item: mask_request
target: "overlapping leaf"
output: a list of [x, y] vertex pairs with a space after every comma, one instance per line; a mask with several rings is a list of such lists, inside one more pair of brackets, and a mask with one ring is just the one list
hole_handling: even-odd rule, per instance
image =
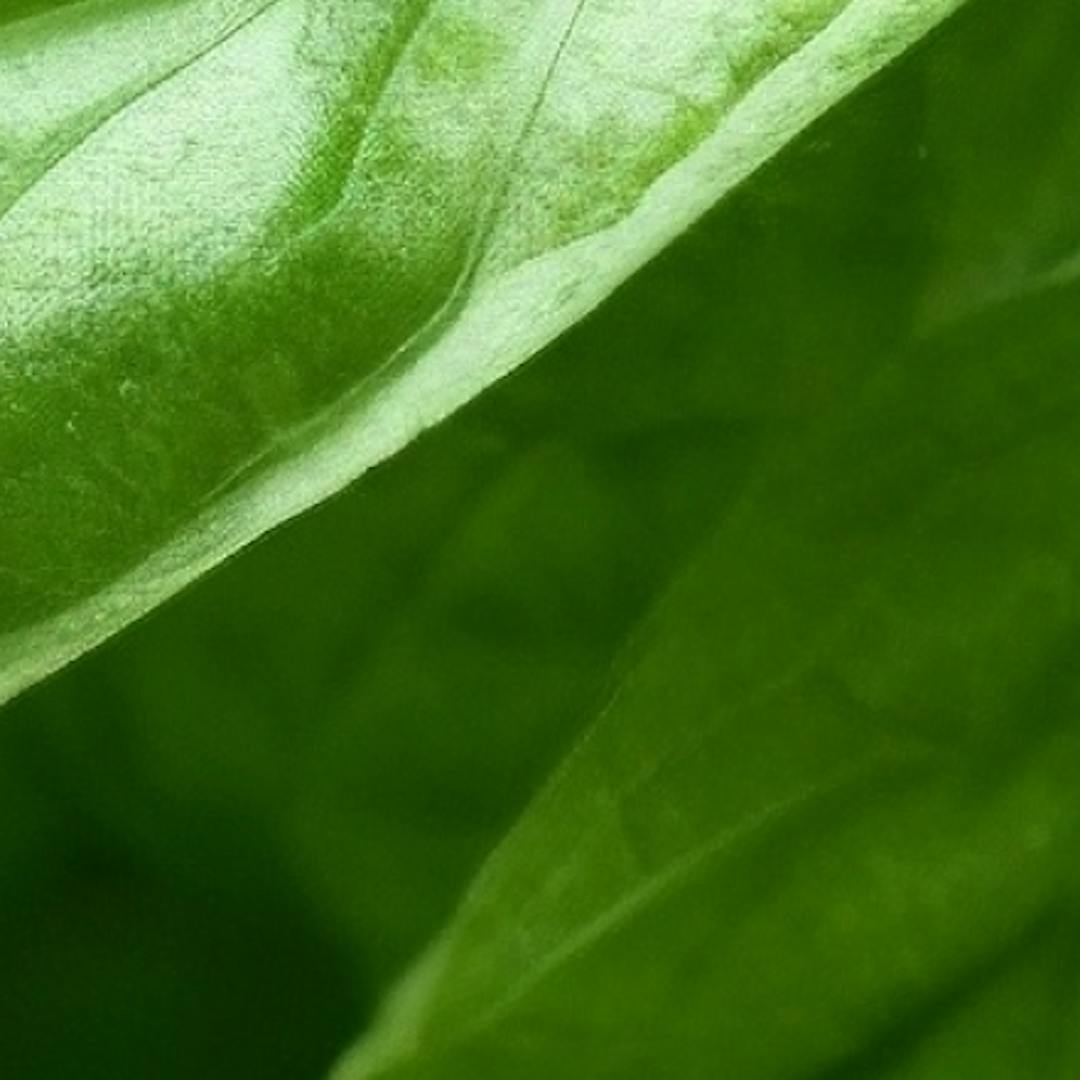
[[0, 496], [0, 693], [5, 697], [89, 647], [271, 526], [331, 493], [477, 393], [568, 326], [800, 130], [958, 6], [958, 0], [783, 0], [592, 3], [575, 0], [437, 0], [390, 4], [381, 0], [91, 0], [9, 23], [0, 45]]
[[462, 911], [368, 1047], [340, 1075], [370, 1077], [714, 1075], [717, 1061], [744, 1078], [779, 1078], [839, 1067], [950, 997], [1052, 923], [1075, 919], [1080, 744], [1073, 709], [1079, 684], [1074, 653], [1080, 619], [1080, 529], [1070, 508], [1080, 496], [1080, 409], [1058, 382], [1075, 330], [1070, 296], [1000, 316], [888, 364], [845, 418], [833, 416], [825, 433], [779, 453], [645, 630], [610, 706], [474, 885]]
[[[137, 633], [7, 711], [0, 736], [2, 961], [18, 991], [0, 1010], [0, 1042], [20, 1076], [66, 1077], [74, 1060], [105, 1075], [309, 1075], [362, 1021], [363, 1003], [425, 939], [435, 944], [338, 1075], [360, 1078], [709, 1077], [891, 1080], [1072, 1078], [1077, 1072], [1078, 633], [1078, 402], [1071, 377], [1077, 332], [1073, 54], [1080, 26], [1070, 4], [990, 0], [823, 125], [530, 369], [456, 417], [348, 497], [251, 554]], [[588, 734], [509, 831], [577, 730]], [[485, 851], [498, 844], [452, 920], [447, 912]], [[160, 1062], [162, 1023], [185, 1055]]]

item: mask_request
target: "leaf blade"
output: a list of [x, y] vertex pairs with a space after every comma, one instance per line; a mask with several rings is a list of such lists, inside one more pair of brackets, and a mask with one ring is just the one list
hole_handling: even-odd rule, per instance
[[[459, 203], [434, 231], [421, 213], [408, 228], [421, 262], [438, 249], [418, 280], [404, 267], [362, 254], [338, 299], [308, 324], [300, 341], [280, 321], [269, 324], [282, 334], [269, 370], [254, 341], [281, 285], [317, 302], [311, 288], [356, 230], [399, 244], [400, 192], [393, 179], [406, 164], [425, 194], [446, 172], [436, 169], [426, 181], [413, 151], [400, 156], [396, 132], [412, 130], [400, 117], [387, 129], [373, 119], [381, 109], [424, 108], [420, 92], [377, 98], [342, 201], [316, 213], [316, 237], [333, 237], [320, 248], [301, 231], [297, 257], [286, 243], [266, 284], [249, 278], [242, 252], [279, 228], [282, 180], [293, 167], [266, 170], [251, 227], [223, 249], [206, 248], [233, 279], [233, 325], [242, 327], [251, 376], [209, 374], [198, 352], [222, 353], [226, 331], [196, 329], [146, 391], [153, 421], [116, 447], [102, 428], [123, 412], [109, 398], [143, 384], [137, 356], [168, 355], [154, 329], [129, 331], [134, 261], [115, 266], [88, 311], [93, 320], [105, 319], [105, 345], [78, 363], [88, 381], [48, 386], [48, 373], [28, 385], [25, 375], [61, 347], [73, 357], [69, 308], [61, 302], [34, 360], [25, 358], [26, 326], [42, 324], [40, 296], [64, 297], [54, 289], [58, 265], [77, 295], [101, 269], [104, 249], [66, 256], [27, 294], [39, 234], [31, 221], [4, 300], [9, 337], [4, 394], [23, 413], [4, 423], [8, 528], [0, 540], [8, 591], [0, 640], [0, 698], [7, 698], [113, 633], [268, 529], [329, 496], [517, 366], [603, 300], [625, 278], [816, 117], [960, 5], [956, 0], [860, 0], [849, 5], [754, 85], [711, 135], [658, 179], [647, 174], [629, 212], [612, 225], [569, 241], [538, 255], [514, 237], [519, 219], [485, 237], [485, 259], [470, 255], [478, 212], [466, 198], [476, 181], [466, 176]], [[443, 5], [444, 23], [429, 17], [408, 50], [413, 68], [398, 63], [387, 79], [420, 69], [429, 35], [461, 29], [446, 12], [513, 34], [509, 69], [543, 86], [564, 54], [562, 38], [578, 17], [577, 5], [562, 3], [484, 15], [484, 4]], [[349, 332], [384, 344], [341, 381], [343, 338], [331, 325], [359, 282], [376, 280], [375, 304]], [[312, 29], [307, 6], [284, 3], [272, 9], [275, 28], [254, 42], [259, 56], [273, 42], [286, 72]], [[217, 227], [187, 212], [195, 232], [176, 238], [190, 261], [250, 199], [250, 180], [238, 185], [234, 201], [217, 197]], [[358, 16], [316, 24], [339, 48], [371, 25]], [[324, 373], [296, 366], [313, 334], [326, 336]], [[503, 134], [494, 168], [509, 169], [518, 141]], [[337, 138], [310, 107], [313, 146]], [[197, 437], [198, 450], [182, 465], [171, 443]], [[109, 339], [108, 305], [121, 307], [119, 341]], [[50, 525], [59, 513], [77, 529], [60, 537]], [[40, 416], [60, 418], [43, 446]], [[501, 68], [487, 84], [493, 94], [510, 79]], [[191, 408], [206, 430], [186, 433]], [[289, 77], [260, 61], [264, 79]], [[163, 392], [175, 399], [170, 412], [157, 412]], [[152, 316], [177, 321], [175, 304]], [[91, 435], [69, 430], [86, 416]], [[446, 72], [435, 72], [435, 83], [444, 97]], [[331, 91], [352, 94], [347, 77]], [[136, 446], [147, 462], [134, 468]], [[359, 79], [367, 68], [351, 61]], [[43, 507], [40, 491], [54, 492]]]
[[[1049, 426], [1070, 331], [1034, 365], [1023, 341], [1048, 323], [1025, 312], [987, 326], [976, 344], [949, 339], [886, 366], [844, 424], [829, 416], [822, 431], [780, 454], [652, 619], [610, 705], [476, 879], [459, 912], [370, 1036], [336, 1074], [343, 1078], [663, 1074], [708, 1077], [719, 1059], [741, 1076], [766, 1078], [839, 1068], [884, 1038], [898, 1015], [918, 1014], [1071, 907], [1080, 810], [1072, 779], [1080, 762], [1072, 711], [1077, 675], [1066, 659], [1075, 643], [1080, 532], [1060, 507], [1076, 489], [1077, 419]], [[971, 387], [1008, 389], [1008, 431], [997, 409], [970, 414]]]

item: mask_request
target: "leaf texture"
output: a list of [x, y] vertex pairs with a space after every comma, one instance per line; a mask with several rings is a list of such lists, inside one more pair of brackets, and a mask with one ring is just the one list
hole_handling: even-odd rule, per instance
[[[984, 0], [809, 131], [515, 378], [505, 380], [332, 503], [294, 523], [83, 663], [4, 709], [0, 756], [0, 964], [15, 992], [0, 1011], [3, 1060], [18, 1077], [109, 1076], [315, 1078], [365, 1024], [376, 998], [386, 1002], [337, 1077], [443, 1080], [745, 1076], [749, 1080], [1073, 1080], [1080, 1069], [1077, 742], [1080, 546], [1075, 514], [1080, 404], [1072, 375], [1080, 326], [1076, 280], [1054, 273], [1077, 248], [1074, 60], [1080, 25], [1071, 1]], [[424, 957], [394, 997], [393, 980], [414, 956]], [[161, 1058], [162, 1031], [184, 1052]]]
[[660, 9], [637, 0], [444, 0], [391, 4], [378, 0], [89, 0], [14, 21], [0, 40], [0, 492], [0, 698], [6, 698], [109, 635], [274, 525], [325, 498], [508, 372], [600, 302], [613, 288], [807, 125], [956, 8], [959, 0], [748, 0], [737, 4], [692, 0]]
[[[688, 571], [641, 629], [606, 708], [472, 885], [459, 913], [406, 983], [373, 1034], [337, 1072], [340, 1079], [671, 1075], [706, 1080], [718, 1066], [751, 1080], [837, 1073], [875, 1055], [906, 1022], [974, 1000], [1053, 937], [1075, 942], [1079, 827], [1076, 645], [1080, 613], [1080, 529], [1070, 508], [1080, 496], [1076, 395], [1063, 399], [1058, 375], [1075, 341], [1068, 298], [1005, 313], [892, 358], [851, 402], [771, 457]], [[917, 1052], [938, 1061], [932, 1040]]]

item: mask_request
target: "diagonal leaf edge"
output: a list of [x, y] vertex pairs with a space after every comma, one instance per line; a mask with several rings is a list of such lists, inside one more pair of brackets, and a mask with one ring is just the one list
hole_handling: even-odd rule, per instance
[[827, 110], [962, 6], [965, 0], [855, 0], [820, 33], [771, 71], [725, 116], [718, 130], [651, 186], [631, 213], [618, 223], [481, 282], [466, 296], [457, 295], [393, 355], [379, 384], [365, 384], [292, 434], [276, 462], [261, 475], [244, 481], [167, 545], [123, 578], [76, 607], [23, 632], [0, 637], [0, 703], [104, 641], [265, 532], [331, 496], [514, 369], [598, 305], [626, 279]]

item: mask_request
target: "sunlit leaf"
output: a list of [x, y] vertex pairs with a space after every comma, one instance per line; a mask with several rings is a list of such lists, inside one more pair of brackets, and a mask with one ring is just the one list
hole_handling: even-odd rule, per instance
[[116, 630], [275, 524], [329, 495], [516, 366], [601, 301], [615, 286], [818, 116], [960, 5], [958, 0], [779, 0], [589, 3], [578, 0], [440, 0], [389, 4], [372, 0], [93, 0], [12, 22], [0, 39], [0, 612], [0, 698], [10, 695]]

